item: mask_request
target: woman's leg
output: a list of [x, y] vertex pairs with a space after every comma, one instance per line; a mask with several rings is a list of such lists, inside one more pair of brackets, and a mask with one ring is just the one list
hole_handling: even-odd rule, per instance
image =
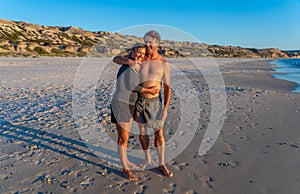
[[130, 133], [128, 129], [129, 123], [123, 123], [119, 122], [121, 123], [116, 123], [116, 129], [118, 133], [118, 151], [121, 163], [124, 169], [128, 169], [127, 162], [127, 157], [126, 150], [128, 143], [129, 133]]
[[131, 126], [132, 122], [132, 118], [130, 121], [131, 122], [122, 122], [116, 123], [116, 127], [118, 134], [118, 151], [122, 167], [123, 167], [123, 173], [125, 177], [131, 180], [138, 180], [138, 179], [130, 170], [128, 166], [128, 162], [127, 153], [126, 149], [127, 149], [128, 142], [130, 131]]

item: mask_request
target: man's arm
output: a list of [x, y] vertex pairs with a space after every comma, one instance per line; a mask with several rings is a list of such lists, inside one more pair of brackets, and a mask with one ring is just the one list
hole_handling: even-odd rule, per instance
[[171, 98], [171, 92], [170, 75], [170, 66], [168, 62], [164, 62], [164, 71], [163, 75], [164, 97], [164, 106], [162, 112], [161, 119], [164, 120], [167, 118], [167, 113]]
[[149, 93], [153, 95], [158, 93], [160, 90], [161, 89], [156, 88], [158, 87], [153, 86], [149, 88], [147, 88], [141, 87], [141, 90], [138, 92], [143, 93]]

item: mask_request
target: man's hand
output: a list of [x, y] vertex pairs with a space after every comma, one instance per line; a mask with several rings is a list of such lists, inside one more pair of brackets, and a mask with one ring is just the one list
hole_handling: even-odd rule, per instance
[[153, 95], [157, 94], [160, 90], [158, 87], [154, 86], [153, 86], [149, 88], [148, 87], [148, 92], [146, 93], [149, 93]]
[[138, 72], [140, 69], [141, 62], [134, 60], [129, 59], [128, 64], [130, 67], [131, 68], [136, 72]]
[[149, 93], [153, 95], [157, 94], [160, 90], [158, 87], [154, 86], [153, 86], [149, 88], [141, 88], [143, 89], [139, 92], [144, 93]]

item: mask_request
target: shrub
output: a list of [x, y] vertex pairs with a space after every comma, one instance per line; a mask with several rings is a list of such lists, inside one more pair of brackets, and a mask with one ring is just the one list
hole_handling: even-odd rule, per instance
[[39, 54], [43, 54], [41, 55], [45, 54], [48, 54], [47, 50], [46, 52], [42, 47], [35, 47], [34, 50], [35, 51]]
[[51, 51], [51, 53], [59, 55], [64, 54], [64, 52], [59, 49], [55, 48], [52, 48]]

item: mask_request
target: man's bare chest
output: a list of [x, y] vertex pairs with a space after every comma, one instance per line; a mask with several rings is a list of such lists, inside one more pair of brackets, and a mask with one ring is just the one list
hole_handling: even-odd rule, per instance
[[140, 72], [142, 77], [147, 78], [155, 78], [160, 80], [162, 78], [164, 70], [163, 67], [163, 63], [160, 61], [148, 61], [144, 63], [141, 66]]

